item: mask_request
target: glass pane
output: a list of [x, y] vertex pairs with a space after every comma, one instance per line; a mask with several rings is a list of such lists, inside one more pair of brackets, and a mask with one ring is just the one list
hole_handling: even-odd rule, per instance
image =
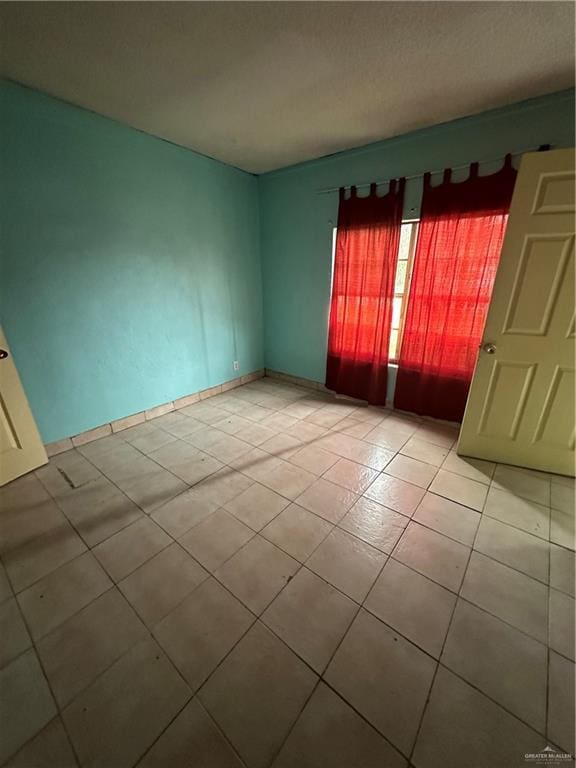
[[402, 297], [393, 297], [392, 320], [392, 328], [399, 329], [400, 322], [402, 302]]
[[403, 293], [405, 288], [405, 284], [407, 268], [407, 260], [400, 260], [397, 264], [396, 276], [395, 281], [395, 293]]
[[398, 259], [408, 259], [409, 253], [410, 243], [412, 228], [412, 223], [403, 223], [401, 226], [401, 230], [399, 248], [399, 252]]
[[398, 330], [395, 329], [391, 330], [389, 350], [389, 359], [394, 360], [397, 356], [398, 332], [399, 334]]

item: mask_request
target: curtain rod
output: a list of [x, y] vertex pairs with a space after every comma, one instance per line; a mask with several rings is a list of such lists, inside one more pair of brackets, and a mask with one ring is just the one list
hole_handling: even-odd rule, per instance
[[[550, 149], [550, 145], [545, 144], [534, 147], [529, 147], [511, 154], [512, 158], [517, 157], [531, 151], [544, 151]], [[367, 182], [350, 185], [343, 185], [346, 187], [354, 186], [358, 189], [369, 187], [374, 183], [378, 186], [391, 182], [392, 178], [388, 178], [374, 182]], [[338, 192], [342, 185], [338, 187], [325, 188], [316, 190], [316, 194], [325, 194]], [[503, 159], [502, 155], [497, 157], [479, 161], [480, 166], [487, 164], [496, 162]], [[422, 172], [404, 177], [407, 181], [413, 179], [422, 178], [426, 172]], [[471, 163], [466, 163], [452, 168], [453, 171], [462, 170], [470, 167]], [[445, 170], [445, 168], [429, 172], [433, 175], [441, 173]], [[402, 178], [399, 176], [394, 178]]]

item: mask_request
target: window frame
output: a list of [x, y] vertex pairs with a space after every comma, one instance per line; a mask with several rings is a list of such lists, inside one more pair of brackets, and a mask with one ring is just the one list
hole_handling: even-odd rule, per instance
[[[401, 349], [410, 287], [418, 232], [420, 222], [419, 218], [402, 219], [402, 226], [411, 224], [410, 239], [408, 246], [408, 255], [407, 259], [399, 259], [397, 255], [396, 268], [397, 271], [400, 261], [406, 261], [406, 274], [404, 284], [404, 291], [401, 293], [395, 291], [392, 298], [396, 299], [399, 298], [401, 302], [400, 318], [398, 328], [393, 330], [397, 330], [398, 334], [397, 339], [395, 356], [389, 356], [389, 363], [397, 365]], [[396, 274], [395, 276], [395, 285], [396, 283]]]

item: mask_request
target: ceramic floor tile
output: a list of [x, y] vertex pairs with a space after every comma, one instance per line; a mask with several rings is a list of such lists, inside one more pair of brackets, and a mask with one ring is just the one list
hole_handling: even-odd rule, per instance
[[338, 524], [339, 527], [386, 553], [390, 554], [403, 533], [405, 528], [409, 522], [409, 518], [383, 506], [365, 497], [361, 497], [358, 501]]
[[338, 461], [338, 456], [313, 445], [311, 446], [305, 446], [292, 455], [289, 459], [290, 463], [294, 464], [318, 476], [323, 474]]
[[492, 764], [515, 768], [521, 768], [526, 765], [525, 754], [535, 752], [542, 748], [543, 737], [452, 673], [440, 666], [432, 690], [431, 698], [425, 713], [413, 756], [413, 763], [420, 768], [462, 768], [465, 754], [465, 766], [486, 766], [486, 755], [492, 755], [498, 762]]
[[[249, 419], [237, 414], [229, 414], [223, 419], [218, 421], [217, 424], [219, 430], [230, 435], [235, 435], [243, 430], [251, 427], [252, 423]], [[247, 406], [241, 406], [241, 411], [243, 414], [247, 410]]]
[[[224, 464], [227, 464], [252, 450], [251, 444], [234, 436], [224, 434], [223, 438], [206, 448], [206, 452]], [[258, 425], [251, 425], [250, 429], [256, 429]]]
[[459, 456], [453, 449], [447, 455], [442, 465], [442, 469], [487, 485], [490, 485], [492, 477], [496, 468], [496, 464], [491, 462], [464, 456]]
[[459, 590], [466, 568], [470, 552], [469, 548], [461, 544], [419, 524], [411, 522], [393, 552], [393, 557], [398, 560], [441, 585], [455, 592]]
[[60, 718], [55, 718], [20, 750], [5, 764], [5, 768], [63, 768], [77, 768], [77, 763]]
[[120, 589], [139, 615], [148, 626], [153, 626], [173, 609], [197, 586], [209, 575], [182, 547], [175, 543], [165, 549], [148, 561], [119, 583]]
[[125, 493], [136, 504], [148, 514], [164, 504], [168, 501], [187, 489], [185, 482], [166, 470], [159, 468], [158, 470], [138, 479], [131, 483], [122, 486]]
[[34, 639], [36, 640], [46, 634], [87, 605], [112, 586], [112, 583], [98, 562], [91, 553], [85, 553], [42, 579], [18, 595], [18, 601]]
[[151, 518], [173, 537], [177, 539], [207, 517], [219, 507], [216, 503], [198, 496], [192, 488], [163, 505], [151, 514]]
[[504, 490], [510, 492], [514, 495], [545, 506], [550, 506], [550, 480], [535, 476], [526, 472], [521, 469], [500, 464], [496, 468], [492, 482], [492, 486], [500, 490]]
[[0, 699], [0, 721], [2, 725], [2, 738], [0, 742], [0, 760], [2, 764], [43, 728], [58, 713], [34, 650], [30, 649], [9, 664], [0, 671], [0, 688], [2, 692]]
[[121, 658], [70, 704], [62, 713], [66, 727], [82, 765], [91, 768], [97, 766], [112, 766], [119, 768], [133, 766], [138, 759], [151, 745], [189, 699], [192, 693], [153, 639], [146, 639], [137, 645]]
[[411, 483], [425, 489], [430, 485], [437, 472], [437, 468], [429, 464], [410, 457], [399, 454], [386, 465], [384, 472], [389, 475], [393, 476]]
[[556, 482], [552, 482], [551, 487], [551, 504], [552, 508], [556, 509], [569, 514], [574, 514], [575, 506], [575, 491], [574, 486], [563, 485]]
[[307, 562], [309, 568], [324, 579], [357, 602], [363, 601], [387, 559], [385, 554], [357, 538], [336, 528], [318, 548]]
[[551, 510], [550, 535], [550, 540], [559, 545], [570, 549], [574, 551], [576, 549], [575, 534], [575, 516], [574, 512], [567, 513], [554, 509]]
[[349, 449], [346, 447], [340, 451], [340, 455], [344, 458], [363, 464], [372, 469], [379, 471], [383, 470], [393, 457], [395, 453], [380, 446], [373, 445], [362, 440], [358, 440], [351, 438], [352, 443]]
[[193, 690], [197, 689], [208, 677], [220, 662], [251, 626], [255, 618], [248, 610], [214, 579], [210, 578], [201, 585], [154, 628], [154, 635]]
[[449, 452], [447, 448], [413, 437], [403, 445], [400, 452], [401, 454], [426, 463], [439, 468], [441, 466]]
[[414, 434], [417, 439], [421, 439], [450, 449], [457, 439], [459, 430], [451, 426], [429, 422], [423, 422], [417, 429]]
[[550, 589], [549, 602], [549, 636], [548, 643], [552, 649], [573, 661], [575, 660], [575, 602], [573, 598], [565, 594], [554, 589]]
[[199, 497], [222, 506], [240, 494], [252, 485], [252, 480], [240, 473], [227, 467], [225, 467], [207, 478], [193, 488]]
[[264, 425], [257, 423], [252, 423], [237, 433], [238, 438], [251, 446], [256, 447], [260, 445], [276, 435], [276, 431]]
[[376, 581], [364, 603], [365, 607], [383, 621], [434, 657], [439, 658], [456, 600], [454, 594], [400, 563], [390, 558]]
[[547, 643], [548, 587], [517, 571], [495, 561], [477, 552], [473, 551], [461, 592], [461, 596], [499, 618], [544, 643]]
[[296, 500], [298, 505], [307, 509], [334, 524], [340, 521], [358, 499], [358, 495], [339, 486], [322, 479], [318, 479], [301, 495]]
[[38, 652], [53, 691], [60, 706], [64, 706], [81, 691], [93, 682], [100, 673], [104, 671], [134, 645], [147, 635], [147, 630], [118, 590], [111, 589], [37, 643]]
[[72, 527], [66, 520], [62, 519], [60, 523], [45, 533], [18, 547], [12, 549], [3, 555], [3, 561], [14, 590], [18, 592], [27, 587], [76, 557], [86, 551], [86, 546]]
[[261, 531], [261, 535], [300, 562], [304, 562], [321, 543], [333, 528], [332, 524], [294, 503], [289, 506]]
[[0, 604], [14, 595], [10, 585], [9, 580], [0, 561]]
[[459, 600], [451, 625], [441, 661], [446, 666], [538, 731], [544, 732], [546, 715], [547, 660], [547, 650], [545, 646], [516, 629], [463, 600]]
[[365, 440], [393, 453], [402, 449], [415, 430], [407, 430], [398, 429], [392, 426], [387, 426], [387, 420], [382, 424], [377, 426], [365, 436]]
[[201, 429], [205, 426], [202, 422], [178, 412], [174, 412], [166, 415], [175, 417], [169, 421], [164, 421], [164, 417], [159, 417], [163, 420], [160, 425], [162, 429], [177, 438], [182, 439]]
[[215, 572], [216, 578], [250, 609], [258, 616], [286, 584], [301, 565], [277, 547], [267, 541], [260, 536], [256, 536]]
[[526, 574], [548, 584], [549, 576], [549, 544], [540, 538], [488, 517], [484, 516], [480, 524], [475, 542], [474, 549]]
[[241, 521], [254, 530], [259, 531], [285, 509], [290, 502], [285, 498], [259, 483], [254, 483], [253, 485], [230, 501], [225, 504], [225, 508]]
[[343, 487], [356, 494], [362, 494], [376, 478], [379, 475], [377, 471], [358, 463], [345, 459], [339, 459], [328, 471], [324, 473], [323, 479]]
[[403, 768], [407, 765], [405, 759], [334, 692], [321, 682], [310, 699], [274, 763], [272, 768], [350, 768], [355, 765], [364, 768]]
[[287, 462], [283, 462], [261, 477], [261, 482], [265, 485], [279, 494], [291, 500], [295, 500], [299, 496], [311, 485], [317, 480], [316, 476], [309, 472], [301, 468], [292, 465]]
[[491, 488], [488, 494], [484, 513], [489, 516], [539, 537], [547, 540], [549, 535], [550, 521], [550, 512], [549, 508], [516, 496], [511, 493], [494, 488]]
[[199, 449], [186, 441], [178, 439], [167, 443], [161, 447], [149, 454], [149, 458], [153, 460], [161, 466], [168, 470], [172, 471], [174, 467], [192, 459], [199, 454]]
[[199, 693], [199, 698], [250, 768], [264, 768], [269, 764], [293, 725], [317, 681], [317, 677], [309, 668], [263, 625], [257, 623], [244, 637], [218, 668]]
[[72, 524], [88, 546], [94, 546], [133, 522], [141, 518], [143, 514], [136, 504], [104, 477], [83, 486], [73, 493], [59, 500], [59, 505]]
[[254, 531], [223, 509], [218, 509], [179, 539], [181, 545], [203, 566], [210, 572], [214, 571], [234, 554], [251, 538], [255, 535]]
[[263, 614], [262, 620], [317, 672], [321, 674], [355, 616], [358, 606], [351, 600], [304, 567], [296, 575]]
[[551, 651], [549, 665], [549, 691], [548, 724], [547, 732], [548, 738], [568, 753], [574, 754], [575, 734], [575, 699], [573, 682], [575, 673], [574, 663]]
[[164, 732], [138, 765], [138, 768], [160, 768], [186, 766], [196, 766], [203, 768], [242, 768], [242, 764], [227, 741], [197, 699], [193, 699], [182, 711]]
[[100, 477], [100, 471], [75, 449], [50, 458], [50, 463], [35, 471], [37, 476], [53, 497], [57, 497], [68, 494], [74, 489]]
[[373, 429], [374, 425], [370, 423], [359, 421], [351, 417], [347, 417], [333, 427], [333, 431], [352, 436], [363, 440], [369, 432]]
[[476, 510], [481, 512], [485, 502], [488, 489], [486, 485], [441, 469], [432, 482], [429, 488], [430, 491]]
[[282, 433], [272, 437], [259, 446], [265, 452], [281, 459], [287, 460], [301, 449], [303, 445], [302, 440], [295, 435], [287, 434]]
[[369, 498], [393, 510], [405, 515], [410, 516], [414, 513], [417, 507], [424, 495], [425, 490], [412, 484], [385, 474], [382, 474], [370, 485], [364, 495]]
[[446, 536], [468, 546], [472, 546], [482, 516], [476, 511], [438, 495], [427, 492], [413, 516], [413, 520]]
[[17, 603], [15, 598], [10, 598], [0, 605], [0, 668], [3, 667], [31, 646], [31, 639], [25, 625]]
[[147, 518], [143, 518], [128, 526], [121, 531], [95, 547], [93, 553], [114, 581], [121, 580], [153, 556], [172, 543], [171, 537], [167, 535], [163, 529], [153, 521]]
[[409, 754], [413, 745], [436, 667], [434, 660], [365, 611], [361, 610], [337, 651], [326, 672], [325, 679], [339, 693], [395, 746], [405, 754]]
[[277, 469], [283, 465], [282, 460], [258, 448], [255, 448], [250, 451], [231, 463], [229, 466], [255, 481], [262, 483], [264, 478], [273, 470]]
[[176, 440], [175, 436], [161, 429], [157, 429], [153, 431], [135, 438], [130, 441], [133, 447], [145, 454], [149, 454], [162, 446]]
[[[24, 503], [10, 507], [0, 504], [0, 554], [2, 555], [11, 550], [22, 546], [50, 530], [61, 525], [65, 519], [62, 513], [53, 500], [48, 498], [46, 494], [46, 498], [33, 502], [28, 507]], [[34, 477], [39, 487], [39, 482]]]
[[575, 572], [575, 553], [565, 548], [552, 544], [550, 546], [550, 584], [553, 588], [571, 595], [572, 597], [576, 597], [575, 590], [576, 579]]

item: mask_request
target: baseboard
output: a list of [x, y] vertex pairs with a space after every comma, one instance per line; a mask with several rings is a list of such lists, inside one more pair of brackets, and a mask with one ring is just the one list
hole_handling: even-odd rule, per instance
[[70, 437], [46, 444], [45, 448], [48, 456], [53, 456], [73, 448], [121, 431], [128, 428], [156, 418], [172, 411], [178, 410], [205, 399], [207, 399], [240, 386], [264, 377], [266, 373], [264, 368], [251, 373], [232, 379], [216, 386], [181, 397], [176, 400], [167, 402], [146, 410], [125, 416]]

